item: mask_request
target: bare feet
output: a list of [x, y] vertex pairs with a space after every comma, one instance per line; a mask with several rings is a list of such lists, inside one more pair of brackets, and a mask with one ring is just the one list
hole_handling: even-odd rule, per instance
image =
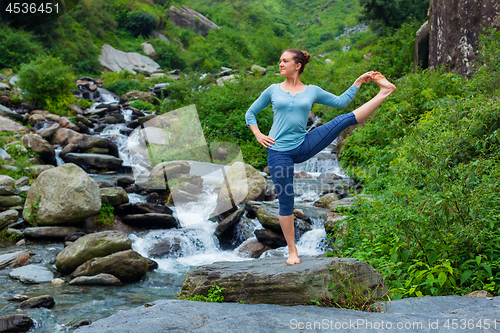
[[289, 251], [289, 256], [287, 260], [286, 261], [287, 264], [292, 265], [296, 264], [300, 264], [300, 259], [298, 258], [298, 254], [296, 248], [295, 251]]
[[391, 94], [397, 90], [396, 86], [388, 81], [380, 72], [376, 72], [372, 75], [372, 79], [380, 88], [380, 92], [387, 96]]

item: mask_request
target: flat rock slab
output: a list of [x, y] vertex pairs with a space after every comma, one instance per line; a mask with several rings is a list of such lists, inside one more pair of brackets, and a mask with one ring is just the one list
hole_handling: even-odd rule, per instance
[[[383, 309], [384, 313], [363, 312], [361, 311], [310, 306], [284, 306], [264, 304], [212, 303], [197, 302], [178, 300], [162, 300], [154, 302], [153, 306], [143, 306], [132, 310], [120, 312], [108, 318], [99, 320], [88, 326], [78, 328], [76, 332], [81, 333], [146, 332], [150, 333], [171, 332], [289, 332], [401, 332], [498, 332], [500, 328], [499, 310], [500, 306], [500, 297], [490, 298], [467, 298], [459, 296], [442, 296], [405, 299], [392, 301], [388, 308]], [[481, 319], [483, 328], [460, 328], [461, 323], [470, 321], [477, 325]], [[455, 318], [458, 329], [446, 329], [446, 321], [450, 325]], [[485, 322], [489, 323], [491, 329], [484, 329]]]
[[12, 278], [17, 279], [26, 284], [49, 283], [54, 277], [53, 273], [45, 267], [40, 265], [36, 265], [32, 264], [34, 265], [29, 265], [14, 269], [10, 272], [9, 276]]

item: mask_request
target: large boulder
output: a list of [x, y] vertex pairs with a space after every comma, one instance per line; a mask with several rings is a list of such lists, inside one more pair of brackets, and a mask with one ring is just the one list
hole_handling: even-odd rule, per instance
[[124, 283], [138, 282], [148, 271], [148, 261], [138, 253], [132, 250], [127, 250], [104, 257], [95, 258], [88, 261], [81, 265], [72, 273], [72, 277], [87, 276], [93, 276], [103, 273], [110, 274], [116, 277]]
[[15, 180], [11, 177], [6, 175], [0, 175], [0, 186], [13, 186], [15, 184]]
[[226, 178], [222, 184], [218, 194], [217, 203], [215, 210], [212, 215], [220, 215], [227, 212], [235, 210], [235, 205], [244, 204], [251, 200], [262, 200], [264, 199], [267, 186], [267, 181], [256, 169], [249, 165], [242, 162], [234, 162], [226, 174]]
[[29, 131], [27, 128], [15, 121], [5, 117], [0, 116], [0, 132], [5, 132], [12, 131], [15, 133], [28, 133]]
[[56, 266], [59, 272], [63, 274], [68, 274], [74, 271], [79, 266], [91, 259], [98, 257], [103, 257], [118, 252], [131, 249], [132, 242], [128, 237], [126, 233], [117, 231], [106, 231], [97, 233], [85, 235], [77, 240], [71, 245], [63, 249], [58, 255], [56, 259]]
[[127, 215], [122, 217], [122, 221], [126, 224], [135, 227], [143, 229], [163, 229], [178, 228], [178, 222], [172, 215], [168, 214], [150, 213], [145, 214]]
[[52, 144], [53, 144], [65, 147], [68, 144], [78, 144], [84, 140], [87, 136], [87, 135], [79, 133], [73, 130], [66, 128], [60, 128], [56, 130], [56, 131], [53, 135], [52, 140]]
[[47, 164], [57, 165], [55, 157], [55, 152], [51, 144], [50, 144], [44, 139], [40, 136], [36, 134], [27, 134], [22, 137], [22, 141], [25, 146], [26, 147], [39, 154], [43, 162]]
[[131, 99], [139, 100], [152, 103], [155, 100], [156, 96], [153, 92], [149, 91], [145, 92], [136, 90], [131, 90], [133, 91], [130, 91], [125, 94], [121, 95], [120, 100], [121, 103], [124, 103]]
[[102, 137], [96, 136], [86, 137], [82, 142], [79, 143], [78, 147], [82, 153], [88, 153], [91, 149], [100, 148], [107, 150], [108, 154], [118, 158], [119, 156], [119, 152], [118, 148], [116, 144], [110, 140]]
[[191, 29], [196, 33], [206, 37], [211, 29], [219, 29], [219, 27], [214, 23], [201, 14], [184, 5], [183, 7], [177, 7], [171, 6], [168, 11], [169, 18], [170, 23], [176, 26], [187, 29]]
[[99, 154], [73, 153], [69, 153], [64, 156], [65, 161], [76, 164], [83, 167], [88, 167], [100, 169], [116, 170], [122, 166], [123, 160], [114, 156], [110, 155]]
[[78, 223], [89, 217], [97, 215], [101, 207], [101, 200], [99, 187], [96, 182], [79, 167], [72, 163], [68, 163], [45, 171], [38, 176], [28, 192], [23, 213], [24, 219], [32, 224], [37, 223], [42, 226], [59, 225], [69, 225]]
[[22, 205], [23, 201], [21, 197], [14, 195], [10, 196], [0, 196], [0, 207], [3, 208], [7, 208], [14, 207]]
[[[298, 305], [307, 304], [313, 299], [323, 297], [327, 300], [334, 301], [336, 292], [342, 285], [356, 289], [361, 289], [368, 298], [377, 298], [388, 292], [381, 274], [366, 263], [350, 258], [329, 258], [301, 257], [301, 264], [287, 266], [284, 258], [267, 258], [250, 261], [232, 262], [219, 262], [208, 265], [201, 266], [186, 273], [179, 297], [191, 297], [197, 294], [206, 295], [212, 284], [224, 288], [223, 294], [226, 302], [264, 303], [286, 305]], [[331, 283], [335, 284], [333, 288], [328, 288]]]
[[103, 44], [99, 60], [102, 66], [111, 71], [118, 72], [122, 70], [127, 70], [134, 74], [140, 72], [150, 74], [160, 70], [160, 65], [151, 59], [136, 52], [130, 52], [128, 53], [118, 50], [107, 44]]

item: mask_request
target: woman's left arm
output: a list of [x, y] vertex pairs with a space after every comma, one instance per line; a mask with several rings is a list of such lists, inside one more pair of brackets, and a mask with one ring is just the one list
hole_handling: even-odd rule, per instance
[[317, 86], [316, 96], [317, 94], [316, 102], [321, 104], [335, 107], [342, 108], [346, 107], [354, 98], [359, 89], [363, 83], [371, 82], [371, 78], [374, 72], [370, 71], [361, 75], [353, 84], [350, 88], [345, 91], [342, 95], [338, 96], [325, 91]]

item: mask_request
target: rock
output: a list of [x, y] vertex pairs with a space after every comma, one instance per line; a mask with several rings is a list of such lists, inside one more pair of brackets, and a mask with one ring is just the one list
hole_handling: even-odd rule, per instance
[[22, 308], [38, 308], [42, 307], [51, 309], [55, 304], [54, 298], [48, 295], [44, 295], [42, 296], [34, 297], [20, 303], [19, 307]]
[[307, 173], [303, 171], [302, 171], [298, 173], [293, 177], [296, 178], [310, 179], [313, 177]]
[[333, 173], [324, 172], [319, 175], [317, 179], [320, 180], [338, 180], [343, 178]]
[[23, 176], [15, 181], [15, 186], [18, 188], [24, 186], [29, 185], [29, 178], [25, 176]]
[[51, 281], [51, 285], [61, 285], [65, 283], [65, 280], [64, 280], [60, 278], [56, 278]]
[[15, 133], [28, 133], [29, 131], [27, 128], [17, 122], [2, 116], [0, 116], [0, 132], [5, 132], [12, 131]]
[[33, 127], [37, 124], [41, 122], [46, 121], [45, 117], [41, 114], [35, 113], [36, 114], [31, 114], [28, 119], [28, 124]]
[[24, 251], [19, 251], [21, 252], [9, 253], [1, 255], [0, 256], [0, 269], [9, 266], [9, 267], [22, 266], [26, 264], [30, 257], [29, 253]]
[[22, 314], [14, 314], [0, 317], [0, 332], [4, 333], [5, 332], [25, 332], [31, 329], [35, 325], [32, 319], [26, 315]]
[[422, 25], [416, 33], [415, 40], [415, 46], [414, 69], [414, 73], [416, 73], [419, 67], [422, 69], [428, 68], [429, 54], [429, 44], [430, 26], [428, 20], [422, 24]]
[[0, 160], [8, 161], [10, 162], [14, 160], [12, 158], [4, 149], [0, 148]]
[[0, 213], [0, 231], [7, 227], [11, 224], [17, 221], [19, 214], [16, 210], [7, 210]]
[[489, 293], [490, 292], [483, 290], [479, 290], [481, 291], [476, 291], [472, 292], [465, 296], [466, 297], [472, 298], [485, 297], [493, 297], [493, 295]]
[[178, 222], [173, 216], [169, 214], [148, 213], [146, 214], [126, 215], [122, 217], [122, 222], [128, 225], [143, 229], [161, 229], [178, 228]]
[[[254, 261], [222, 262], [201, 266], [186, 273], [179, 297], [188, 297], [197, 294], [206, 295], [211, 285], [216, 285], [224, 289], [223, 295], [226, 302], [244, 301], [246, 303], [261, 303], [287, 305], [296, 305], [309, 304], [310, 300], [315, 299], [320, 295], [325, 298], [331, 300], [335, 299], [335, 292], [341, 284], [362, 288], [369, 292], [370, 298], [377, 298], [388, 292], [381, 274], [366, 263], [350, 258], [327, 258], [301, 257], [301, 264], [287, 266], [284, 258], [262, 258]], [[331, 282], [337, 286], [330, 291], [328, 287]]]
[[222, 86], [223, 86], [225, 82], [234, 81], [236, 80], [236, 76], [232, 74], [231, 75], [225, 76], [223, 76], [217, 79], [217, 85]]
[[170, 239], [165, 239], [154, 245], [152, 249], [150, 250], [149, 255], [154, 258], [161, 258], [166, 256], [171, 257], [180, 257], [181, 243], [182, 243], [181, 238], [175, 237]]
[[79, 148], [80, 147], [76, 144], [67, 144], [61, 151], [59, 154], [59, 158], [60, 156], [64, 161], [66, 154], [73, 152], [78, 152]]
[[117, 186], [124, 188], [129, 187], [129, 186], [134, 184], [135, 183], [135, 179], [130, 177], [121, 177], [116, 180]]
[[[173, 178], [173, 175], [178, 174], [188, 174], [190, 170], [190, 166], [188, 162], [184, 161], [171, 161], [157, 164], [151, 171], [150, 176], [148, 180], [147, 188], [154, 189], [165, 190], [168, 179]], [[139, 185], [143, 186], [142, 184]]]
[[263, 230], [255, 230], [254, 234], [258, 240], [260, 242], [274, 249], [275, 248], [287, 246], [286, 241], [283, 235], [277, 233], [270, 230], [265, 229]]
[[33, 227], [29, 228], [24, 228], [24, 236], [28, 238], [39, 239], [63, 239], [76, 233], [81, 232], [81, 230], [75, 227]]
[[6, 186], [11, 187], [15, 185], [15, 181], [12, 177], [4, 175], [0, 175], [0, 186]]
[[116, 277], [110, 274], [103, 273], [93, 276], [80, 276], [74, 279], [69, 282], [70, 285], [101, 285], [105, 286], [116, 285], [122, 285], [121, 281]]
[[122, 216], [129, 215], [144, 214], [151, 213], [168, 214], [172, 215], [173, 211], [169, 208], [164, 205], [157, 205], [149, 203], [136, 203], [134, 204], [128, 203], [115, 207], [115, 214]]
[[264, 75], [266, 73], [266, 69], [260, 66], [254, 64], [253, 66], [252, 64], [251, 70], [252, 72], [257, 73], [257, 72], [261, 74], [262, 75]]
[[93, 148], [103, 148], [108, 150], [110, 155], [119, 158], [119, 153], [118, 148], [116, 144], [110, 140], [102, 137], [94, 136], [85, 138], [82, 142], [79, 143], [78, 147], [82, 153], [87, 153]]
[[126, 192], [125, 191], [122, 187], [113, 187], [109, 188], [102, 188], [100, 189], [101, 197], [102, 202], [113, 206], [117, 206], [128, 203], [129, 199]]
[[138, 72], [145, 72], [150, 74], [160, 70], [160, 65], [151, 59], [138, 53], [132, 52], [127, 53], [116, 49], [107, 44], [103, 44], [101, 53], [99, 57], [99, 61], [103, 67], [111, 71], [118, 72], [122, 70], [127, 70], [134, 74]]
[[69, 225], [78, 223], [89, 217], [98, 215], [101, 205], [100, 191], [98, 186], [91, 177], [86, 174], [81, 168], [72, 163], [68, 163], [52, 169], [43, 172], [32, 185], [28, 193], [23, 214], [24, 219], [31, 223], [37, 222], [39, 226], [62, 225]]
[[73, 153], [69, 153], [65, 155], [65, 162], [73, 163], [78, 165], [82, 167], [88, 167], [100, 169], [116, 170], [122, 166], [123, 161], [119, 158], [110, 155], [96, 154], [87, 154]]
[[323, 196], [313, 204], [313, 206], [318, 207], [326, 208], [329, 204], [335, 201], [337, 201], [339, 200], [338, 196], [334, 193], [329, 193]]
[[219, 223], [214, 233], [215, 236], [219, 238], [227, 231], [232, 229], [240, 220], [245, 210], [244, 208], [240, 208], [229, 216]]
[[256, 212], [259, 220], [263, 227], [274, 231], [280, 233], [282, 233], [281, 227], [279, 221], [279, 209], [275, 206], [271, 206], [263, 205], [258, 207]]
[[19, 303], [24, 301], [30, 298], [28, 295], [22, 294], [17, 294], [7, 300], [10, 302], [19, 302]]
[[32, 284], [47, 283], [51, 281], [54, 277], [53, 273], [48, 269], [44, 266], [32, 264], [21, 267], [12, 270], [8, 275], [12, 278], [17, 279], [26, 284]]
[[148, 271], [148, 263], [146, 259], [136, 252], [132, 250], [127, 250], [102, 257], [91, 259], [80, 266], [72, 273], [71, 277], [88, 276], [97, 275], [101, 273], [105, 273], [113, 275], [124, 283], [138, 282]]
[[183, 7], [177, 7], [171, 6], [168, 11], [169, 20], [171, 24], [183, 28], [192, 30], [196, 33], [206, 37], [211, 29], [219, 29], [219, 27], [214, 23], [201, 14], [191, 9], [184, 5]]
[[26, 245], [26, 243], [25, 239], [23, 239], [19, 241], [14, 245], [17, 246], [22, 246]]
[[151, 103], [156, 100], [156, 96], [153, 92], [149, 91], [145, 92], [143, 91], [134, 90], [130, 91], [125, 94], [121, 95], [120, 100], [121, 103], [123, 104], [132, 99], [138, 100]]
[[72, 122], [66, 117], [60, 117], [58, 122], [61, 126], [61, 127], [65, 128], [78, 132], [80, 129], [77, 125]]
[[3, 105], [0, 104], [0, 116], [4, 117], [9, 118], [15, 121], [23, 121], [23, 116], [20, 114]]
[[23, 204], [23, 201], [21, 197], [12, 195], [14, 196], [0, 196], [0, 207], [7, 208], [8, 208], [21, 205]]
[[141, 45], [144, 53], [150, 57], [154, 57], [156, 56], [156, 52], [153, 46], [148, 42], [143, 42]]
[[257, 240], [257, 238], [250, 238], [243, 242], [238, 248], [238, 256], [246, 258], [258, 258], [266, 251], [271, 249], [273, 248]]
[[43, 162], [47, 164], [56, 165], [55, 154], [53, 147], [44, 139], [40, 136], [36, 134], [27, 134], [22, 137], [22, 141], [25, 146], [26, 147], [39, 154]]
[[146, 259], [148, 263], [148, 271], [152, 271], [158, 268], [159, 267], [157, 262], [154, 261], [148, 258], [146, 258]]
[[52, 165], [37, 165], [33, 166], [25, 168], [26, 171], [30, 173], [29, 174], [33, 175], [36, 177], [37, 177], [43, 172], [50, 169], [54, 168], [54, 166]]
[[[432, 67], [441, 65], [445, 65], [448, 69], [463, 75], [467, 75], [472, 74], [474, 60], [476, 59], [477, 49], [479, 38], [486, 28], [492, 27], [497, 18], [498, 12], [500, 12], [500, 3], [497, 1], [485, 0], [432, 0], [429, 21], [430, 26], [429, 47], [429, 66]], [[499, 30], [498, 25], [494, 29]]]
[[85, 235], [77, 240], [70, 246], [63, 249], [58, 255], [56, 259], [56, 266], [59, 272], [63, 274], [68, 274], [74, 271], [79, 266], [87, 261], [97, 257], [104, 257], [117, 252], [131, 249], [132, 243], [125, 232], [111, 231], [105, 231], [97, 233]]
[[69, 143], [74, 144], [78, 144], [86, 138], [87, 136], [76, 131], [66, 128], [59, 128], [55, 133], [53, 136], [52, 140], [52, 144], [61, 146], [65, 146]]
[[[211, 215], [212, 216], [222, 214], [229, 211], [236, 210], [232, 203], [233, 200], [235, 205], [243, 204], [251, 200], [262, 200], [264, 199], [267, 186], [267, 181], [256, 169], [249, 165], [241, 162], [234, 162], [226, 174], [226, 179], [222, 184], [218, 194], [217, 203], [215, 210]], [[230, 197], [228, 187], [230, 189], [231, 195]]]

